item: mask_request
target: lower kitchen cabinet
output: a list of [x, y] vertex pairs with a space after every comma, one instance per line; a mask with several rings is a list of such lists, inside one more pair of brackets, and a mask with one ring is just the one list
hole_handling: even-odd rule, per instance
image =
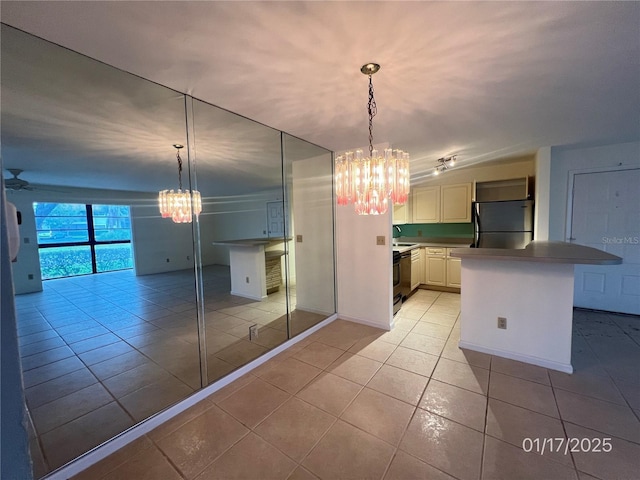
[[425, 283], [429, 285], [446, 286], [446, 267], [445, 248], [438, 248], [426, 247]]
[[420, 263], [420, 249], [417, 248], [411, 251], [411, 289], [412, 291], [419, 287], [421, 282]]
[[446, 279], [446, 286], [461, 288], [461, 258], [448, 257], [446, 260], [446, 268], [447, 272]]
[[461, 259], [452, 257], [449, 254], [451, 249], [445, 248], [425, 247], [425, 254], [426, 252], [424, 273], [425, 277], [424, 282], [426, 285], [461, 288]]

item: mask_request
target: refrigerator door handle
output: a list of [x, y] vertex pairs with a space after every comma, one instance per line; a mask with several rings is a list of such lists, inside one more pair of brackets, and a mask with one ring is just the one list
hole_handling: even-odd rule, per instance
[[473, 203], [472, 214], [474, 222], [474, 242], [473, 246], [478, 249], [480, 245], [481, 229], [481, 225], [479, 211], [479, 203]]

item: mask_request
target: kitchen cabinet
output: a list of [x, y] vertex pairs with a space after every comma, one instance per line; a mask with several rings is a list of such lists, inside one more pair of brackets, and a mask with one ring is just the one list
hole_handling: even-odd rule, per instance
[[416, 248], [411, 251], [411, 291], [415, 290], [420, 284], [420, 276], [421, 278], [420, 269], [420, 248]]
[[424, 283], [428, 285], [437, 286], [443, 286], [457, 288], [461, 288], [461, 262], [459, 258], [450, 257], [451, 248], [435, 247], [425, 247], [426, 254], [425, 259], [426, 260], [424, 272], [425, 278]]
[[445, 248], [426, 247], [425, 283], [428, 285], [446, 286], [446, 261]]
[[413, 223], [466, 223], [471, 222], [472, 183], [465, 183], [452, 185], [421, 187], [413, 188]]
[[418, 266], [419, 272], [419, 280], [420, 284], [424, 284], [426, 280], [425, 281], [426, 250], [424, 247], [420, 247], [419, 250], [419, 262]]
[[534, 180], [528, 176], [505, 180], [478, 182], [476, 184], [476, 201], [488, 202], [489, 201], [503, 201], [528, 199], [532, 198], [534, 187]]
[[421, 187], [413, 189], [413, 223], [440, 223], [440, 186], [435, 186], [433, 187]]
[[411, 211], [409, 207], [409, 203], [408, 201], [403, 205], [394, 205], [392, 213], [392, 221], [394, 225], [401, 225], [411, 223]]
[[446, 286], [461, 288], [461, 258], [447, 257], [446, 260]]
[[445, 185], [441, 186], [441, 214], [440, 221], [443, 223], [471, 223], [472, 183], [463, 183], [465, 184]]

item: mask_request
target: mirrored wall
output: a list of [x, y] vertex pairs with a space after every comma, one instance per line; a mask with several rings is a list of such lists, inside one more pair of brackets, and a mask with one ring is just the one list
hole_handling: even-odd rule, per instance
[[[5, 180], [14, 178], [7, 168], [23, 170], [7, 185], [7, 198], [23, 214], [19, 232], [23, 240], [17, 261], [12, 264], [21, 359], [35, 476], [39, 478], [251, 361], [335, 313], [334, 249], [331, 152], [279, 131], [32, 36], [2, 24], [2, 138], [1, 151]], [[191, 223], [179, 224], [160, 216], [157, 202], [158, 190], [179, 188], [178, 161], [174, 144], [181, 144], [182, 184], [202, 192], [202, 213]], [[92, 270], [67, 268], [86, 257], [95, 267], [97, 254], [101, 268]], [[43, 280], [53, 267], [59, 277]], [[99, 216], [103, 210], [119, 214]]]

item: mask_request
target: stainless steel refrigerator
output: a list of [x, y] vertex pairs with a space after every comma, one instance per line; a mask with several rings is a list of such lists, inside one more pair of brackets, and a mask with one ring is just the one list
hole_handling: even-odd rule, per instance
[[533, 200], [511, 200], [509, 201], [474, 202], [472, 210], [475, 236], [473, 246], [477, 248], [499, 248], [522, 249], [533, 240]]

